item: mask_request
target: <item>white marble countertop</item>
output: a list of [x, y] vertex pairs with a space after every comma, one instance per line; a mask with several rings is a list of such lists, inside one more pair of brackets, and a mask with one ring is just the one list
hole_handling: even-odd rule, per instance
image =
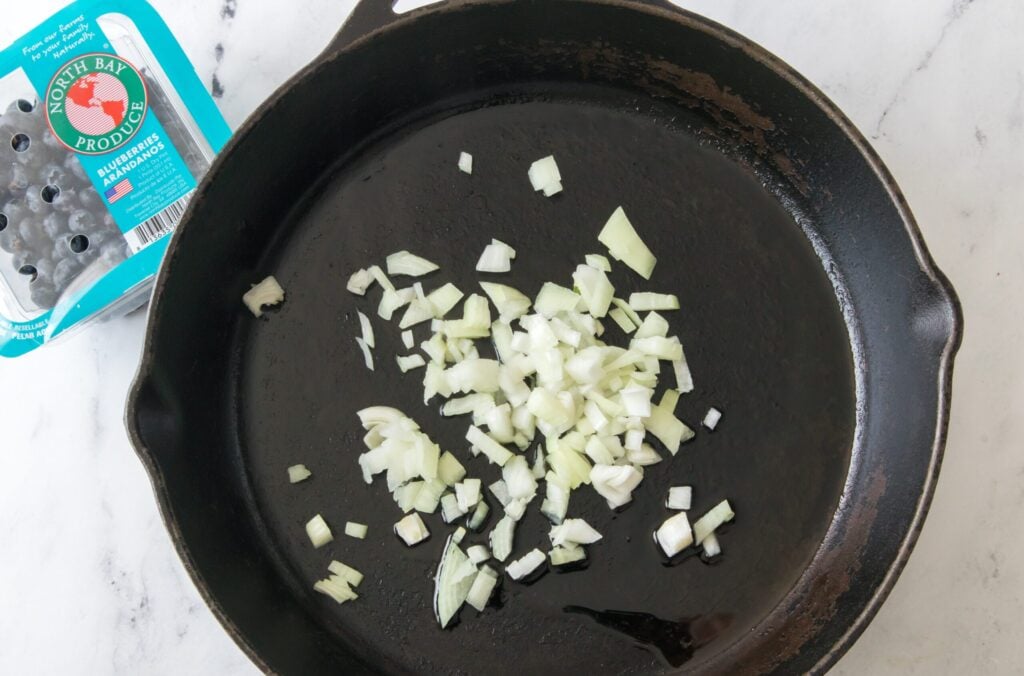
[[[734, 0], [686, 0], [682, 3], [746, 34], [789, 62], [824, 90], [870, 138], [904, 190], [938, 264], [952, 280], [965, 306], [966, 337], [956, 365], [950, 435], [937, 495], [919, 543], [893, 593], [865, 634], [833, 671], [839, 674], [1024, 673], [1024, 458], [1020, 452], [1024, 418], [1011, 413], [1024, 405], [1024, 320], [1019, 307], [1024, 276], [1024, 56], [1024, 6], [1017, 0], [784, 0], [769, 3]], [[256, 671], [207, 610], [180, 563], [157, 512], [149, 481], [129, 444], [122, 422], [125, 395], [135, 369], [145, 329], [142, 312], [94, 328], [19, 360], [0, 362], [0, 379], [6, 391], [0, 413], [0, 674], [250, 674]], [[230, 123], [236, 127], [272, 90], [319, 51], [352, 7], [352, 0], [152, 0], [179, 38]], [[0, 42], [5, 44], [63, 4], [58, 0], [5, 3]]]

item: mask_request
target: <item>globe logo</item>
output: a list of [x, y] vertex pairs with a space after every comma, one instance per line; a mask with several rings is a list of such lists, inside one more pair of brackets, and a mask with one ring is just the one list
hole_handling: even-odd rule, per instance
[[129, 96], [126, 88], [119, 79], [109, 73], [95, 72], [86, 75], [75, 81], [67, 91], [66, 113], [68, 120], [75, 129], [83, 134], [94, 136], [110, 133], [122, 124], [126, 112], [128, 108]]

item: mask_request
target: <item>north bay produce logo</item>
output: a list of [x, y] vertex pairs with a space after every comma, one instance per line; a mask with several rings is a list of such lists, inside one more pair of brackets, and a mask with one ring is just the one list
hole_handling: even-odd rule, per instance
[[96, 155], [113, 151], [130, 141], [140, 129], [147, 113], [147, 90], [141, 74], [128, 62], [114, 54], [96, 53], [77, 57], [64, 64], [50, 81], [45, 94], [47, 120], [55, 137], [70, 150], [81, 154]]

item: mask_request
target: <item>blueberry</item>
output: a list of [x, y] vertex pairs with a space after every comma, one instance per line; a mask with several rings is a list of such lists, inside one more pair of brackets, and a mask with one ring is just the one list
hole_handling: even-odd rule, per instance
[[69, 153], [65, 159], [63, 165], [66, 170], [85, 184], [88, 183], [88, 177], [80, 162], [75, 155]]
[[14, 226], [10, 226], [0, 233], [0, 248], [9, 253], [15, 253], [26, 249], [24, 241], [18, 233], [18, 228]]
[[67, 170], [61, 164], [57, 164], [50, 162], [42, 167], [40, 173], [40, 177], [43, 183], [60, 185], [66, 183], [68, 174]]
[[111, 267], [113, 267], [128, 258], [128, 250], [126, 242], [122, 239], [118, 239], [109, 242], [102, 246], [101, 251], [101, 257], [103, 261]]
[[51, 308], [55, 305], [59, 295], [51, 283], [38, 280], [30, 285], [30, 296], [32, 301], [40, 308]]
[[93, 189], [86, 189], [88, 190], [83, 190], [78, 193], [78, 203], [85, 209], [91, 211], [94, 213], [100, 213], [105, 208], [99, 195]]
[[21, 196], [29, 186], [30, 179], [28, 171], [22, 166], [18, 164], [12, 164], [8, 178], [7, 190], [14, 195]]
[[34, 214], [41, 214], [50, 210], [50, 206], [43, 198], [41, 193], [43, 186], [37, 185], [29, 185], [26, 190], [23, 198], [26, 209]]
[[62, 290], [67, 288], [78, 276], [82, 270], [82, 266], [76, 258], [67, 258], [58, 261], [52, 274], [52, 282], [55, 287]]
[[72, 232], [79, 233], [88, 233], [96, 230], [98, 224], [95, 215], [88, 211], [78, 209], [71, 212], [68, 218], [68, 227]]
[[16, 225], [25, 218], [28, 212], [23, 206], [20, 200], [10, 200], [0, 209], [7, 217], [8, 221], [8, 225]]
[[77, 195], [78, 189], [74, 188], [66, 188], [62, 186], [59, 195], [52, 201], [52, 207], [56, 210], [67, 215], [78, 209], [78, 204]]
[[49, 239], [42, 230], [40, 221], [36, 219], [28, 219], [22, 221], [19, 226], [19, 234], [29, 248], [37, 250], [49, 249], [52, 245]]
[[11, 261], [11, 267], [16, 271], [20, 270], [23, 267], [30, 264], [36, 257], [35, 253], [25, 250], [20, 250], [13, 253]]
[[43, 218], [41, 227], [46, 236], [52, 241], [56, 241], [65, 230], [67, 225], [65, 217], [61, 214], [57, 213], [50, 213]]
[[37, 279], [49, 281], [52, 280], [52, 277], [55, 267], [54, 263], [48, 258], [40, 258], [34, 263], [37, 273]]

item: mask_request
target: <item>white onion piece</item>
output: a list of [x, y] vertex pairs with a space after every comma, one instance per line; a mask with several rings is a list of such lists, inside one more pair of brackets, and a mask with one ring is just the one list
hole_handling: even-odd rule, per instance
[[490, 282], [480, 282], [481, 287], [494, 305], [503, 321], [509, 322], [520, 317], [528, 312], [531, 305], [530, 299], [515, 288], [506, 285]]
[[669, 324], [661, 315], [656, 312], [649, 312], [640, 325], [634, 338], [667, 337], [669, 329]]
[[372, 274], [367, 269], [360, 269], [351, 275], [346, 286], [347, 290], [356, 295], [363, 296], [375, 280]]
[[554, 524], [561, 524], [566, 516], [570, 495], [569, 484], [555, 473], [548, 472], [545, 485], [546, 496], [541, 506], [541, 512]]
[[642, 325], [643, 321], [638, 314], [629, 304], [626, 300], [616, 297], [612, 301], [616, 308], [622, 310], [634, 325], [638, 327]]
[[466, 513], [459, 505], [456, 495], [451, 493], [443, 495], [440, 502], [442, 513], [442, 518], [445, 523], [451, 524]]
[[547, 561], [544, 553], [535, 548], [519, 559], [511, 563], [506, 566], [506, 571], [513, 580], [519, 580], [531, 574]]
[[475, 479], [467, 479], [455, 485], [455, 493], [459, 507], [463, 513], [467, 513], [476, 506], [481, 497], [481, 480]]
[[718, 556], [721, 552], [720, 544], [715, 534], [711, 533], [705, 537], [701, 544], [707, 557], [713, 557]]
[[374, 366], [373, 357], [369, 347], [365, 341], [360, 337], [356, 337], [356, 341], [363, 355], [365, 367], [371, 371], [374, 371]]
[[614, 258], [623, 262], [645, 279], [649, 279], [654, 268], [657, 260], [635, 230], [626, 215], [621, 205], [613, 213], [599, 234], [597, 239], [607, 247]]
[[471, 175], [473, 172], [473, 157], [471, 154], [464, 152], [460, 152], [458, 163], [458, 168], [463, 172]]
[[460, 526], [455, 530], [451, 536], [452, 541], [458, 544], [461, 543], [467, 533], [466, 529]]
[[493, 557], [499, 561], [504, 562], [511, 553], [513, 545], [516, 521], [505, 515], [495, 526], [489, 536], [490, 547]]
[[675, 412], [680, 396], [679, 390], [670, 389], [664, 390], [664, 392], [658, 406], [671, 413]]
[[415, 345], [415, 341], [413, 333], [411, 330], [406, 330], [401, 333], [401, 337], [403, 344], [406, 349], [412, 349]]
[[579, 265], [573, 275], [573, 281], [590, 315], [596, 318], [604, 317], [608, 312], [614, 296], [614, 288], [603, 271], [587, 265]]
[[630, 294], [629, 305], [638, 312], [647, 311], [663, 311], [676, 310], [680, 309], [678, 298], [673, 294], [666, 294], [647, 292], [639, 292]]
[[553, 154], [533, 162], [528, 172], [528, 177], [534, 190], [539, 191], [550, 189], [557, 185], [560, 189], [561, 175]]
[[645, 420], [645, 429], [660, 440], [674, 456], [678, 451], [681, 443], [691, 440], [696, 435], [693, 431], [671, 413], [659, 407], [653, 407], [650, 417]]
[[387, 256], [386, 261], [387, 271], [389, 275], [421, 276], [439, 269], [438, 265], [424, 258], [415, 255], [407, 251], [403, 250]]
[[447, 283], [428, 294], [426, 298], [432, 308], [434, 318], [441, 319], [450, 311], [454, 308], [463, 297], [464, 293], [453, 284]]
[[451, 453], [446, 451], [440, 456], [438, 464], [437, 477], [440, 480], [447, 486], [453, 486], [458, 482], [462, 480], [466, 473], [464, 466]]
[[489, 359], [466, 359], [444, 371], [444, 376], [452, 391], [463, 393], [473, 392], [482, 393], [493, 393], [499, 391], [500, 363]]
[[584, 256], [586, 264], [607, 273], [611, 271], [611, 264], [605, 256], [598, 254], [588, 254]]
[[328, 579], [317, 581], [313, 587], [315, 591], [322, 593], [330, 597], [339, 604], [358, 599], [358, 595], [354, 592], [346, 581], [339, 576], [335, 575], [331, 575]]
[[713, 407], [711, 407], [706, 414], [702, 422], [702, 423], [708, 430], [713, 431], [721, 419], [722, 415], [720, 411]]
[[475, 564], [479, 564], [489, 559], [490, 557], [490, 551], [485, 545], [475, 545], [467, 548], [466, 553], [469, 559]]
[[373, 265], [367, 269], [376, 282], [386, 291], [390, 291], [394, 292], [396, 289], [394, 285], [379, 266]]
[[411, 302], [415, 299], [415, 291], [411, 287], [399, 290], [391, 289], [385, 289], [378, 307], [377, 314], [386, 321], [390, 321], [395, 311]]
[[502, 467], [502, 478], [508, 490], [509, 495], [513, 500], [520, 499], [530, 499], [535, 495], [537, 488], [537, 483], [525, 458], [521, 456], [512, 456]]
[[497, 577], [482, 570], [475, 578], [467, 596], [465, 602], [479, 612], [483, 612], [490, 598], [497, 583]]
[[418, 298], [410, 302], [400, 321], [399, 328], [404, 330], [421, 323], [431, 321], [435, 316], [435, 311], [433, 305], [427, 300]]
[[285, 300], [285, 293], [275, 277], [268, 276], [245, 293], [242, 299], [244, 304], [256, 318], [263, 316], [262, 307], [276, 305]]
[[576, 518], [565, 519], [560, 525], [552, 527], [549, 533], [549, 537], [553, 545], [557, 546], [569, 543], [587, 545], [602, 539], [602, 535], [582, 519]]
[[[643, 479], [643, 474], [635, 468], [629, 465], [595, 465], [591, 471], [591, 481], [595, 491], [605, 498], [611, 508], [614, 509], [626, 504], [632, 500], [632, 492]], [[572, 540], [584, 544], [588, 544], [577, 540]], [[552, 542], [557, 545], [562, 542]]]
[[514, 455], [492, 438], [475, 426], [470, 426], [466, 435], [466, 439], [493, 463], [503, 467]]
[[645, 355], [650, 355], [666, 361], [676, 361], [682, 359], [682, 347], [678, 339], [674, 336], [669, 338], [658, 336], [651, 336], [643, 338], [634, 338], [630, 344], [630, 349], [635, 350]]
[[412, 512], [395, 524], [394, 529], [395, 533], [404, 541], [407, 546], [414, 546], [422, 542], [428, 538], [430, 533], [426, 526], [417, 512]]
[[543, 191], [544, 196], [550, 197], [560, 192], [562, 192], [563, 188], [561, 182], [555, 182], [544, 186]]
[[424, 367], [426, 363], [422, 356], [417, 354], [406, 356], [396, 356], [397, 363], [401, 371], [404, 373], [414, 369]]
[[484, 421], [488, 428], [490, 436], [500, 443], [512, 443], [514, 432], [511, 420], [511, 407], [508, 402], [499, 406], [493, 407], [484, 417]]
[[333, 534], [325, 521], [321, 515], [317, 514], [305, 524], [306, 532], [311, 542], [315, 548], [319, 548], [333, 540]]
[[665, 505], [668, 509], [688, 511], [691, 507], [692, 501], [692, 486], [675, 486], [670, 487]]
[[586, 559], [586, 552], [584, 548], [578, 546], [574, 547], [555, 546], [549, 553], [550, 562], [552, 566], [562, 566], [571, 564]]
[[508, 488], [504, 480], [497, 480], [488, 486], [489, 490], [503, 507], [510, 503], [512, 499], [509, 493]]
[[549, 282], [545, 282], [537, 296], [534, 302], [534, 309], [541, 315], [547, 318], [553, 317], [560, 312], [567, 312], [573, 310], [581, 300], [580, 296], [568, 288]]
[[424, 482], [417, 494], [414, 502], [413, 507], [417, 512], [426, 513], [434, 513], [437, 509], [446, 486], [444, 482], [439, 480], [434, 480]]
[[302, 463], [287, 467], [289, 482], [293, 484], [303, 481], [311, 476], [311, 472]]
[[358, 587], [364, 579], [364, 575], [357, 570], [339, 561], [332, 560], [328, 566], [329, 572], [342, 579], [353, 587]]
[[367, 525], [349, 521], [346, 523], [344, 531], [345, 535], [358, 539], [365, 539], [368, 529]]
[[644, 467], [660, 463], [663, 459], [652, 446], [646, 443], [641, 445], [640, 450], [631, 450], [627, 452], [626, 457], [628, 462], [636, 466]]
[[614, 308], [609, 313], [609, 315], [622, 331], [628, 335], [634, 332], [637, 328], [621, 308]]
[[529, 503], [529, 499], [512, 499], [504, 508], [504, 513], [510, 518], [518, 522], [525, 515], [526, 508]]
[[684, 393], [690, 392], [694, 389], [694, 385], [691, 372], [684, 353], [680, 360], [673, 361], [673, 369], [677, 384], [676, 388], [679, 392]]
[[656, 541], [668, 557], [674, 556], [693, 543], [693, 533], [690, 527], [686, 512], [680, 512], [665, 521], [657, 530], [654, 535]]
[[470, 529], [477, 531], [481, 529], [488, 516], [490, 509], [487, 503], [481, 499], [477, 504], [476, 508], [466, 523]]
[[620, 390], [619, 394], [621, 402], [627, 416], [635, 416], [643, 418], [647, 417], [651, 415], [651, 398], [653, 395], [653, 390], [648, 388], [632, 385]]
[[735, 515], [728, 501], [723, 500], [694, 523], [694, 537], [696, 544], [701, 544], [707, 536], [714, 532], [716, 529], [724, 523], [732, 520]]
[[511, 261], [515, 256], [515, 252], [508, 246], [494, 239], [491, 244], [487, 245], [484, 249], [476, 265], [476, 271], [490, 273], [505, 273], [511, 271]]
[[477, 575], [476, 568], [453, 540], [448, 538], [435, 578], [434, 605], [435, 616], [442, 629], [449, 624], [465, 601]]

